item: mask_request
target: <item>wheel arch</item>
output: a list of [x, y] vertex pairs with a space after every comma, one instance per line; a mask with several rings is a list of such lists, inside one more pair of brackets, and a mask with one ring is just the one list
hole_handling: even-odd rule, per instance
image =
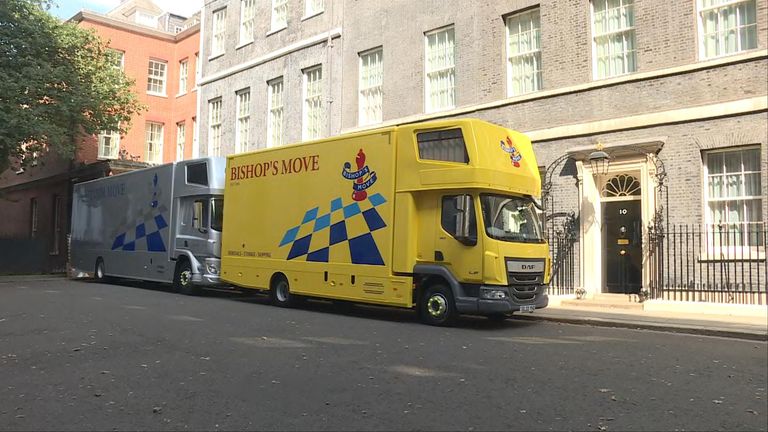
[[430, 286], [437, 283], [445, 283], [451, 290], [454, 297], [454, 300], [464, 296], [464, 291], [461, 285], [452, 273], [444, 266], [433, 264], [419, 264], [414, 266], [414, 279], [417, 280], [417, 288], [414, 292], [414, 303], [417, 303], [425, 289]]

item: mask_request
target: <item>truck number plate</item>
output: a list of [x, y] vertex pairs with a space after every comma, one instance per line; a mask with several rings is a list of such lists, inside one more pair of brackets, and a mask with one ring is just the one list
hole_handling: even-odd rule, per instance
[[535, 305], [521, 305], [520, 308], [520, 312], [527, 313], [533, 313], [535, 309]]

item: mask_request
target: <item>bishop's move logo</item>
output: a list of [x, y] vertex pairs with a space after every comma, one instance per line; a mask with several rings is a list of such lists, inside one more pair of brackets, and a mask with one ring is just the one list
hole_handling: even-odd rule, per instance
[[352, 199], [355, 201], [362, 201], [367, 198], [367, 194], [366, 190], [374, 184], [377, 179], [375, 171], [371, 171], [369, 167], [365, 164], [366, 156], [362, 149], [360, 149], [355, 160], [357, 167], [357, 171], [351, 171], [351, 164], [345, 161], [343, 170], [341, 174], [345, 179], [353, 181], [353, 188]]
[[510, 157], [511, 162], [514, 167], [519, 168], [520, 166], [520, 161], [522, 160], [522, 156], [513, 144], [512, 140], [508, 137], [506, 137], [506, 143], [503, 139], [500, 142], [501, 149], [505, 151]]

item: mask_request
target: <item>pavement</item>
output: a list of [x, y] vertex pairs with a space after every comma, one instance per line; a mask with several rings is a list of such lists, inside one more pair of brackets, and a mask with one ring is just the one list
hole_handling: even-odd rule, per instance
[[[593, 326], [650, 330], [700, 335], [727, 337], [750, 340], [768, 341], [768, 305], [754, 306], [744, 310], [727, 313], [727, 305], [723, 305], [724, 313], [712, 313], [712, 304], [697, 309], [695, 303], [687, 303], [687, 307], [682, 307], [677, 310], [673, 307], [663, 311], [658, 308], [632, 308], [610, 307], [616, 305], [606, 304], [600, 307], [575, 306], [571, 296], [551, 296], [550, 304], [547, 308], [537, 310], [533, 313], [515, 314], [514, 319], [541, 321], [548, 321]], [[67, 276], [63, 274], [45, 274], [43, 275], [0, 275], [0, 283], [61, 280]], [[684, 302], [666, 302], [667, 305], [682, 304]]]
[[530, 314], [518, 314], [513, 316], [518, 319], [531, 320], [542, 320], [566, 323], [607, 327], [641, 329], [702, 335], [715, 336], [764, 341], [768, 341], [768, 320], [765, 315], [756, 314], [752, 315], [739, 315], [700, 313], [690, 313], [666, 311], [652, 311], [640, 309], [616, 309], [609, 307], [579, 307], [559, 305], [556, 303]]

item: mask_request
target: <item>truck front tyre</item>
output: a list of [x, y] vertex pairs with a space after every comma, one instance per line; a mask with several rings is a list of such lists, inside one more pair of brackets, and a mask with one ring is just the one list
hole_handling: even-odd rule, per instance
[[182, 259], [177, 262], [174, 277], [174, 287], [177, 292], [187, 295], [196, 295], [200, 292], [198, 288], [192, 281], [192, 269], [188, 260]]
[[273, 279], [272, 285], [270, 291], [270, 300], [273, 305], [286, 308], [294, 305], [295, 296], [290, 293], [290, 288], [289, 283], [285, 276], [279, 275]]
[[450, 288], [441, 284], [435, 284], [428, 287], [425, 291], [419, 304], [419, 314], [422, 321], [426, 324], [437, 326], [449, 326], [453, 324], [458, 314], [456, 310], [455, 302]]

